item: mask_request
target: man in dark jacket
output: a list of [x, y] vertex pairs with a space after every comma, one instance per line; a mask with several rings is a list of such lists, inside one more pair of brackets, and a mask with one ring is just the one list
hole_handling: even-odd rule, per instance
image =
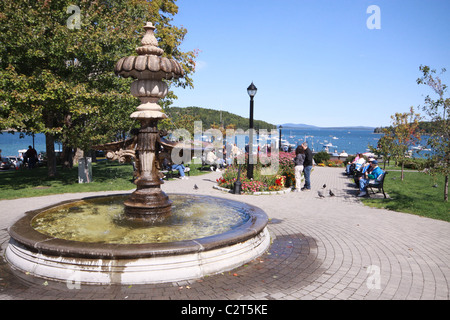
[[24, 158], [26, 158], [28, 163], [28, 167], [29, 169], [33, 169], [35, 166], [38, 159], [36, 150], [31, 146], [29, 146], [24, 156]]
[[304, 164], [304, 168], [305, 184], [303, 188], [302, 187], [302, 191], [310, 191], [311, 189], [310, 176], [313, 164], [313, 156], [312, 152], [308, 147], [307, 143], [305, 142], [301, 145], [304, 150], [305, 157]]

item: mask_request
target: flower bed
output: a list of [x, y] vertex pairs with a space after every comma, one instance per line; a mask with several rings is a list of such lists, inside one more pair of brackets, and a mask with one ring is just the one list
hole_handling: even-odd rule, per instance
[[324, 162], [319, 163], [318, 166], [325, 167], [344, 167], [345, 165], [343, 161], [341, 160], [324, 160]]
[[[247, 177], [246, 166], [245, 164], [241, 165], [241, 173], [240, 177], [242, 192], [248, 194], [256, 194], [270, 192], [279, 193], [280, 191], [284, 191], [295, 184], [294, 167], [293, 159], [295, 153], [279, 152], [279, 169], [277, 173], [273, 175], [261, 175], [261, 168], [264, 166], [260, 163], [257, 163], [254, 168], [254, 179], [250, 180]], [[227, 168], [220, 178], [217, 181], [219, 187], [226, 189], [233, 189], [235, 183], [238, 175], [238, 166], [234, 165]]]
[[327, 166], [330, 167], [342, 167], [344, 166], [344, 162], [341, 160], [328, 160], [327, 162]]

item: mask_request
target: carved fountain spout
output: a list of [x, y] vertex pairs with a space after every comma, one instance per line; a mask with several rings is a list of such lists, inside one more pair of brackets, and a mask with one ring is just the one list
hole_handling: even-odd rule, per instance
[[162, 57], [163, 51], [158, 45], [154, 32], [155, 28], [149, 21], [144, 28], [146, 32], [141, 42], [142, 46], [135, 49], [139, 56], [131, 56], [122, 58], [116, 63], [115, 73], [124, 77], [130, 77], [138, 79], [131, 84], [131, 91], [132, 95], [139, 98], [142, 103], [130, 117], [140, 121], [141, 125], [136, 141], [135, 154], [137, 161], [139, 176], [136, 182], [137, 188], [124, 203], [126, 216], [134, 220], [140, 220], [153, 222], [164, 220], [171, 212], [171, 202], [168, 197], [159, 187], [163, 183], [160, 179], [157, 161], [161, 143], [160, 132], [158, 128], [158, 121], [167, 118], [162, 109], [158, 104], [158, 100], [165, 97], [168, 92], [168, 85], [162, 80], [182, 77], [184, 73], [180, 64], [175, 60]]

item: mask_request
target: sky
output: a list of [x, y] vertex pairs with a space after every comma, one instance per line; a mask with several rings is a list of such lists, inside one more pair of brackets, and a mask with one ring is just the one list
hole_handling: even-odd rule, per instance
[[[415, 83], [420, 75], [419, 65], [427, 65], [438, 70], [445, 68], [449, 70], [440, 76], [444, 83], [450, 84], [450, 19], [450, 0], [287, 0], [178, 0], [179, 13], [173, 17], [173, 24], [185, 27], [188, 32], [181, 47], [183, 51], [198, 50], [193, 89], [174, 88], [174, 92], [179, 98], [172, 105], [182, 107], [195, 106], [231, 112], [249, 118], [249, 98], [246, 88], [253, 82], [258, 90], [254, 100], [254, 119], [266, 121], [273, 124], [300, 123], [324, 127], [337, 126], [366, 126], [377, 127], [391, 124], [390, 116], [398, 112], [408, 112], [411, 106], [424, 115], [420, 108], [424, 103], [425, 95], [435, 97], [428, 87]], [[368, 10], [371, 5], [377, 5], [378, 11]]]

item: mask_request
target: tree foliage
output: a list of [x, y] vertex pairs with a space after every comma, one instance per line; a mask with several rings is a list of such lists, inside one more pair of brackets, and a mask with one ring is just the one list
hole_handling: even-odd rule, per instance
[[[205, 108], [191, 106], [191, 107], [182, 108], [178, 107], [167, 107], [164, 109], [166, 113], [173, 122], [167, 126], [168, 129], [177, 128], [184, 128], [193, 133], [193, 127], [183, 127], [186, 123], [185, 118], [202, 121], [202, 127], [206, 129], [212, 128], [219, 129], [221, 128], [226, 129], [238, 129], [247, 130], [249, 127], [249, 119], [229, 112]], [[254, 127], [256, 130], [261, 129], [276, 129], [275, 125], [259, 120], [254, 120]], [[173, 128], [169, 126], [173, 124]]]
[[[385, 169], [386, 163], [386, 162], [390, 163], [389, 162], [392, 156], [392, 151], [394, 147], [394, 141], [395, 139], [393, 134], [384, 134], [378, 141], [376, 148], [370, 145], [368, 146], [371, 152], [372, 152], [378, 155], [378, 156], [382, 156], [384, 167]], [[392, 127], [388, 127], [390, 128], [385, 128], [383, 129], [385, 130], [380, 133], [385, 133], [391, 131], [392, 131]]]
[[[430, 118], [432, 124], [430, 135], [427, 144], [431, 147], [433, 152], [428, 155], [433, 164], [428, 172], [434, 174], [438, 173], [443, 174], [445, 178], [444, 195], [444, 201], [448, 201], [448, 184], [450, 169], [450, 97], [445, 97], [447, 90], [447, 85], [442, 83], [439, 75], [436, 75], [436, 70], [432, 69], [428, 66], [419, 66], [423, 76], [417, 79], [417, 83], [429, 86], [438, 97], [434, 100], [428, 94], [425, 98], [425, 102], [423, 109]], [[446, 71], [444, 68], [441, 74]]]
[[[130, 129], [133, 124], [129, 117], [134, 108], [139, 105], [138, 100], [129, 93], [131, 80], [117, 77], [114, 73], [114, 64], [123, 56], [134, 55], [144, 32], [142, 27], [150, 20], [157, 28], [156, 36], [165, 55], [181, 62], [186, 76], [182, 79], [171, 81], [169, 85], [184, 87], [193, 87], [191, 76], [194, 71], [196, 52], [183, 52], [179, 48], [188, 30], [173, 25], [172, 18], [178, 11], [175, 0], [148, 1], [144, 0], [79, 0], [19, 0], [14, 1], [2, 1], [0, 5], [0, 129], [13, 129], [37, 133], [45, 133], [47, 140], [58, 139], [68, 146], [88, 150], [91, 145], [112, 141], [116, 135]], [[69, 28], [75, 13], [70, 9], [73, 4], [79, 8], [78, 25], [74, 28]], [[55, 171], [50, 160], [49, 175], [53, 175]], [[51, 157], [53, 150], [47, 150], [47, 155]], [[53, 142], [46, 145], [51, 149]]]
[[386, 148], [390, 148], [390, 154], [397, 162], [401, 162], [401, 179], [403, 182], [404, 176], [403, 172], [405, 159], [411, 146], [415, 145], [420, 139], [420, 131], [418, 130], [420, 115], [414, 112], [414, 108], [411, 107], [409, 112], [403, 113], [396, 113], [391, 116], [392, 122], [392, 127], [384, 129], [385, 136], [382, 142], [385, 152]]
[[[420, 121], [419, 120], [418, 129], [422, 134], [426, 135], [432, 132], [434, 124], [433, 122], [429, 121]], [[374, 133], [382, 134], [384, 129], [386, 129], [383, 127], [377, 127], [374, 129]]]

